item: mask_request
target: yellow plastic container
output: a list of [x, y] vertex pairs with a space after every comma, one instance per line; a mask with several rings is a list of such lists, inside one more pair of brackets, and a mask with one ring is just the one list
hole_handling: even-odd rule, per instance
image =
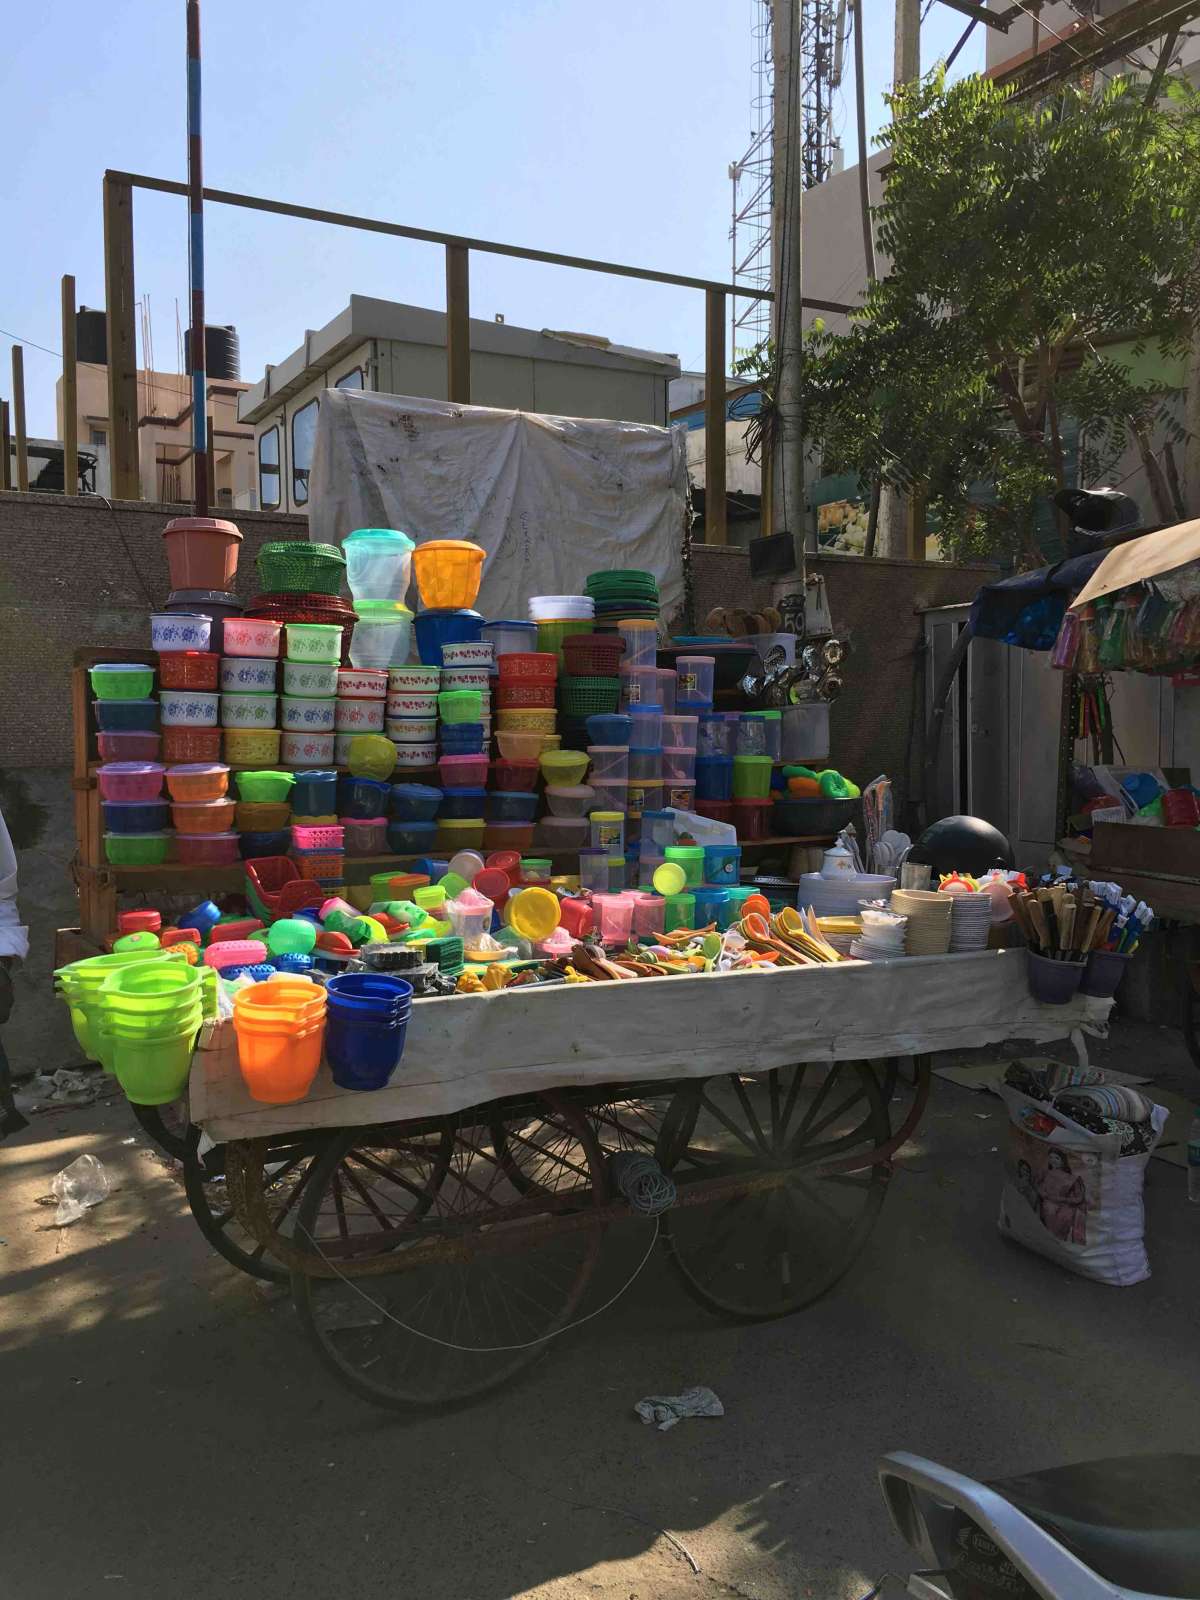
[[230, 766], [271, 766], [278, 761], [281, 736], [279, 729], [242, 729], [231, 728], [223, 730], [223, 757]]
[[554, 709], [501, 709], [495, 712], [496, 725], [499, 733], [520, 732], [553, 735], [556, 729], [557, 713]]
[[423, 606], [427, 609], [465, 609], [473, 607], [479, 591], [483, 564], [486, 553], [481, 546], [465, 540], [431, 540], [418, 544], [412, 555], [412, 564]]
[[542, 776], [548, 785], [569, 787], [581, 784], [589, 764], [587, 753], [558, 749], [542, 751], [539, 759]]
[[549, 890], [534, 885], [511, 895], [505, 906], [504, 919], [514, 932], [533, 943], [546, 939], [559, 924], [560, 912], [558, 897]]

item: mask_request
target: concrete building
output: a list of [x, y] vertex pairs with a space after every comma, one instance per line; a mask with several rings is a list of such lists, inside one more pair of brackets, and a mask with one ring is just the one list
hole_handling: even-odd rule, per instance
[[[446, 397], [445, 313], [369, 297], [352, 296], [348, 306], [321, 330], [306, 332], [303, 344], [279, 364], [267, 366], [263, 379], [239, 398], [238, 424], [253, 429], [257, 454], [257, 507], [306, 513], [309, 475], [321, 392], [332, 387], [434, 398]], [[499, 322], [471, 319], [471, 397], [476, 404], [541, 413], [666, 424], [669, 415], [668, 386], [681, 370], [677, 356], [620, 346], [600, 336], [548, 330], [536, 331]]]
[[[190, 377], [186, 374], [140, 369], [137, 374], [140, 496], [147, 501], [186, 503], [192, 500]], [[254, 434], [238, 423], [237, 408], [239, 397], [249, 387], [241, 380], [211, 380], [207, 385], [208, 411], [212, 424], [215, 485], [211, 497], [213, 508], [250, 509], [254, 504], [255, 479]], [[77, 370], [77, 435], [79, 448], [97, 456], [96, 492], [108, 493], [108, 444], [109, 430], [107, 368], [101, 363], [80, 361]], [[56, 414], [59, 440], [63, 433], [62, 377], [56, 384]]]

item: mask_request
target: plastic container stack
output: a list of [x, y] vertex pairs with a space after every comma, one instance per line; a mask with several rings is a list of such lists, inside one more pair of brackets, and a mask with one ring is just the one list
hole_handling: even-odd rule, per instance
[[[157, 761], [161, 750], [159, 698], [154, 695], [155, 669], [143, 663], [104, 663], [90, 669], [89, 678], [94, 700], [98, 751], [102, 764], [99, 772], [106, 860], [112, 865], [156, 865], [168, 860], [173, 844], [168, 808], [161, 800], [164, 766]], [[206, 646], [208, 618], [195, 618], [187, 624], [188, 648], [194, 651], [200, 639]], [[181, 641], [158, 633], [163, 645]]]
[[472, 608], [477, 597], [486, 553], [480, 546], [464, 540], [426, 540], [412, 552], [412, 565], [423, 608], [414, 619], [413, 627], [420, 660], [424, 665], [443, 668], [443, 646], [453, 643], [477, 642], [481, 639], [484, 618]]
[[563, 649], [565, 638], [572, 636], [594, 633], [594, 602], [589, 595], [540, 595], [531, 597], [529, 603], [529, 619], [538, 625], [537, 651], [556, 655], [559, 670], [566, 671]]
[[440, 664], [410, 664], [389, 668], [387, 697], [385, 703], [385, 733], [395, 746], [399, 779], [418, 781], [418, 774], [427, 774], [437, 766], [438, 700], [442, 671]]

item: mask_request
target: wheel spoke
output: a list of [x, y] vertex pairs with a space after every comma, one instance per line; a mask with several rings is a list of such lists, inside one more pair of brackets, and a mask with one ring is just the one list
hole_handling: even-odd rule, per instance
[[757, 1156], [762, 1153], [758, 1146], [751, 1140], [721, 1108], [712, 1102], [706, 1091], [702, 1096], [702, 1106], [753, 1155]]
[[740, 1076], [733, 1076], [731, 1080], [735, 1091], [754, 1136], [760, 1151], [765, 1155], [768, 1151], [767, 1141]]

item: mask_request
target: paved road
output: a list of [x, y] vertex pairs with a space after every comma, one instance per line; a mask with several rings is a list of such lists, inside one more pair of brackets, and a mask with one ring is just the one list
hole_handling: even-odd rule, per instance
[[[906, 1446], [984, 1476], [1120, 1450], [1194, 1447], [1195, 1329], [1200, 1308], [1200, 1210], [1186, 1206], [1182, 1171], [1152, 1162], [1147, 1200], [1154, 1278], [1126, 1291], [1085, 1283], [1000, 1241], [994, 1227], [1004, 1126], [1000, 1103], [939, 1083], [920, 1136], [900, 1164], [880, 1223], [858, 1273], [811, 1312], [771, 1326], [726, 1327], [699, 1310], [657, 1259], [612, 1311], [570, 1339], [519, 1385], [455, 1416], [408, 1421], [378, 1414], [335, 1386], [305, 1344], [286, 1299], [266, 1295], [210, 1252], [190, 1221], [179, 1187], [118, 1104], [44, 1115], [0, 1152], [0, 1398], [6, 1444], [0, 1588], [6, 1600], [157, 1600], [201, 1589], [235, 1600], [333, 1594], [425, 1600], [703, 1600], [733, 1594], [764, 1600], [852, 1600], [904, 1555], [888, 1528], [872, 1475], [880, 1451]], [[84, 1149], [102, 1158], [120, 1188], [82, 1223], [56, 1232], [38, 1201], [55, 1172]], [[719, 1392], [728, 1414], [659, 1435], [633, 1419], [636, 1398], [700, 1382]], [[1175, 1037], [1139, 1029], [1142, 1058], [1177, 1073]], [[642, 1254], [643, 1232], [611, 1240], [611, 1282]]]

